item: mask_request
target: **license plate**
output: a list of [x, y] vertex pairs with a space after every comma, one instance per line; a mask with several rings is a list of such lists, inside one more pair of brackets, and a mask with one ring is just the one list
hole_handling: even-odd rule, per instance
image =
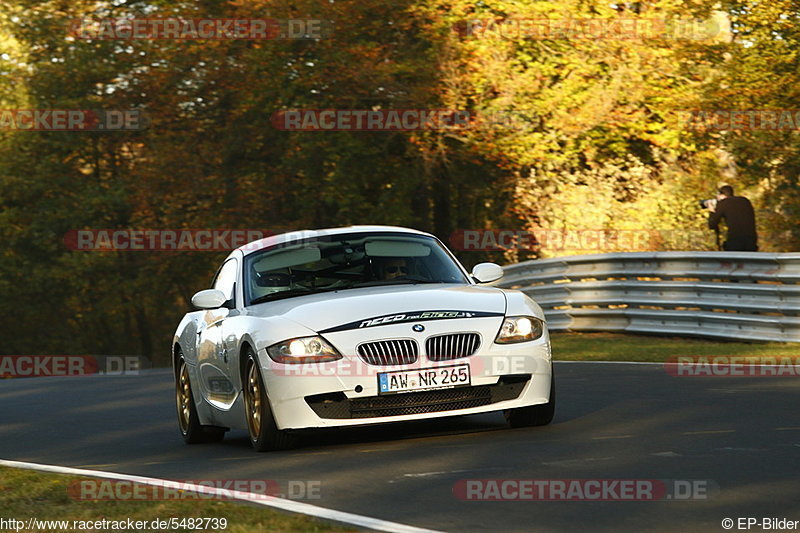
[[378, 386], [379, 394], [385, 394], [447, 388], [462, 386], [467, 386], [471, 384], [469, 364], [463, 364], [444, 367], [378, 373]]

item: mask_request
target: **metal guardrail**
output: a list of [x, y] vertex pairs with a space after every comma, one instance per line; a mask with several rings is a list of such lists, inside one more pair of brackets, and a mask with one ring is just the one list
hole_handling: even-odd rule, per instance
[[632, 332], [762, 341], [800, 342], [800, 253], [776, 254], [748, 252], [645, 252], [585, 255], [523, 262], [505, 267], [505, 276], [496, 284], [501, 287], [520, 289], [542, 305], [550, 330]]

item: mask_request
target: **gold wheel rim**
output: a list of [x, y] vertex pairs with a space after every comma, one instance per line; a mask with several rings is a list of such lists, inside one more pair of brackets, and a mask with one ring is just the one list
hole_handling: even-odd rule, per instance
[[251, 362], [249, 366], [247, 381], [246, 396], [246, 400], [248, 427], [251, 439], [257, 440], [260, 434], [262, 421], [261, 414], [261, 386], [257, 368], [255, 364]]
[[180, 424], [182, 432], [187, 433], [191, 415], [191, 395], [187, 365], [182, 361], [180, 370], [178, 383], [176, 389], [176, 400], [178, 411]]

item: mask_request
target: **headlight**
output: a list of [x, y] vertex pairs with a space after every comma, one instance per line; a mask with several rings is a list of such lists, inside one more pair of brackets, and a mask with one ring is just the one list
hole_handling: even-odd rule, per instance
[[286, 364], [320, 363], [338, 360], [342, 357], [329, 343], [319, 336], [312, 336], [286, 340], [280, 343], [271, 346], [267, 348], [267, 353], [272, 360], [279, 363]]
[[544, 331], [544, 325], [542, 321], [536, 318], [527, 316], [518, 316], [516, 317], [506, 317], [495, 340], [495, 343], [504, 344], [517, 343], [535, 340], [542, 336]]

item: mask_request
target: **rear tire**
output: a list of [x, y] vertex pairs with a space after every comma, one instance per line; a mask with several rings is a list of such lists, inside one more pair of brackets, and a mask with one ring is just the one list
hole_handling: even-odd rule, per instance
[[188, 369], [184, 359], [179, 352], [178, 371], [176, 377], [176, 403], [180, 433], [187, 444], [192, 444], [221, 441], [224, 437], [225, 429], [217, 427], [201, 425], [192, 393]]
[[556, 393], [554, 375], [551, 368], [550, 396], [547, 403], [543, 404], [512, 409], [506, 410], [505, 415], [507, 421], [512, 428], [539, 426], [548, 425], [554, 417], [556, 398]]
[[292, 448], [296, 443], [296, 438], [285, 430], [279, 430], [273, 416], [259, 367], [254, 354], [250, 351], [247, 355], [244, 389], [245, 406], [248, 430], [252, 447], [258, 452], [283, 450]]

